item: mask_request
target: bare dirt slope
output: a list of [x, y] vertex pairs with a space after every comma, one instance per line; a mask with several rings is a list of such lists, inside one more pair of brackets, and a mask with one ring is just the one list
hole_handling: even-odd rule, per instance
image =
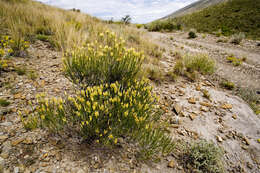
[[[260, 135], [260, 119], [242, 99], [218, 87], [218, 80], [223, 78], [232, 81], [238, 86], [247, 87], [251, 89], [260, 90], [260, 48], [255, 41], [243, 41], [242, 46], [238, 45], [233, 45], [229, 43], [217, 43], [218, 38], [208, 35], [204, 39], [200, 34], [198, 38], [191, 40], [187, 38], [187, 33], [178, 32], [169, 34], [161, 33], [150, 33], [154, 40], [166, 50], [164, 58], [160, 61], [162, 66], [165, 71], [171, 71], [176, 61], [176, 57], [172, 55], [177, 51], [182, 54], [207, 53], [217, 61], [217, 71], [214, 77], [201, 77], [197, 82], [190, 82], [185, 79], [180, 79], [175, 82], [166, 82], [156, 86], [158, 93], [167, 102], [165, 106], [169, 108], [168, 119], [173, 120], [178, 119], [177, 128], [174, 124], [173, 133], [176, 138], [180, 137], [184, 140], [188, 139], [193, 140], [199, 138], [211, 140], [226, 150], [225, 161], [228, 172], [259, 172], [260, 150], [260, 145], [257, 141]], [[247, 60], [240, 66], [236, 67], [226, 61], [226, 57], [231, 54], [240, 58], [247, 57]], [[178, 116], [170, 110], [176, 106], [181, 110]], [[202, 90], [206, 90], [210, 93], [210, 99], [203, 97]]]
[[[177, 32], [169, 34], [155, 33], [151, 33], [152, 37], [157, 41], [157, 43], [166, 48], [169, 52], [173, 52], [178, 51], [184, 54], [200, 53], [204, 53], [208, 54], [216, 60], [217, 64], [217, 69], [216, 74], [223, 78], [233, 82], [239, 86], [243, 87], [247, 87], [256, 89], [260, 89], [260, 46], [257, 46], [258, 43], [256, 41], [244, 40], [241, 45], [234, 45], [229, 43], [225, 43], [221, 42], [217, 43], [218, 40], [226, 40], [226, 38], [215, 37], [211, 35], [206, 35], [205, 39], [201, 34], [195, 39], [187, 39], [187, 33], [183, 32]], [[235, 66], [228, 62], [226, 59], [229, 55], [233, 55], [238, 58], [242, 59], [244, 56], [246, 60], [243, 64], [239, 66]], [[174, 59], [170, 55], [165, 58], [165, 62], [166, 61], [174, 63]]]

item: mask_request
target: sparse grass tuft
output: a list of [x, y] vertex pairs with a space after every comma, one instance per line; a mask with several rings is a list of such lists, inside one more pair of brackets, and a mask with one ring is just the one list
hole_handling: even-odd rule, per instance
[[10, 102], [4, 99], [1, 99], [0, 97], [0, 106], [2, 107], [6, 107], [10, 105]]
[[144, 70], [145, 76], [151, 80], [158, 82], [159, 82], [163, 81], [164, 77], [164, 73], [163, 73], [162, 69], [160, 69], [157, 65], [147, 64], [149, 65], [144, 65]]
[[248, 88], [239, 88], [233, 92], [244, 100], [244, 101], [248, 103], [248, 104], [257, 115], [260, 114], [260, 95], [258, 95], [256, 90]]
[[26, 67], [22, 66], [20, 67], [15, 67], [15, 71], [16, 71], [18, 75], [25, 75], [27, 71]]
[[186, 71], [191, 72], [196, 71], [204, 75], [209, 74], [210, 74], [214, 73], [215, 69], [215, 61], [207, 55], [205, 54], [195, 54], [197, 55], [185, 56], [183, 60], [184, 66], [186, 69]]
[[203, 97], [207, 98], [209, 101], [211, 98], [211, 96], [208, 90], [204, 89], [200, 91], [203, 93]]
[[224, 169], [222, 159], [224, 153], [222, 149], [221, 149], [212, 142], [208, 142], [204, 140], [202, 140], [198, 142], [193, 142], [190, 146], [186, 146], [183, 153], [182, 158], [183, 164], [187, 167], [185, 167], [188, 171], [189, 172], [197, 172], [201, 173], [205, 172], [210, 173], [224, 173]]
[[231, 41], [230, 42], [234, 44], [238, 45], [243, 41], [241, 40], [245, 39], [245, 34], [243, 33], [238, 33], [240, 34], [235, 34], [231, 37]]
[[223, 80], [220, 84], [220, 86], [229, 90], [233, 90], [235, 88], [235, 84], [232, 82], [224, 80], [224, 82]]
[[233, 55], [231, 55], [226, 58], [229, 63], [231, 63], [235, 66], [237, 66], [241, 65], [243, 61], [239, 58], [237, 58]]

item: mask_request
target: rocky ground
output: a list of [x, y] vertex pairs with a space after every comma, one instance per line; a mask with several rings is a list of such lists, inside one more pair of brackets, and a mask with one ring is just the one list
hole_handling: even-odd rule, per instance
[[[11, 58], [10, 69], [2, 74], [0, 80], [0, 97], [8, 100], [12, 103], [6, 107], [0, 107], [0, 168], [5, 172], [71, 172], [75, 173], [94, 172], [185, 172], [182, 166], [174, 155], [164, 157], [160, 163], [142, 163], [137, 161], [133, 153], [122, 138], [119, 142], [118, 148], [112, 149], [99, 146], [90, 146], [82, 142], [80, 138], [67, 133], [60, 136], [52, 135], [41, 129], [30, 131], [25, 130], [18, 115], [18, 110], [27, 109], [29, 101], [35, 102], [35, 93], [46, 92], [48, 96], [61, 96], [65, 91], [69, 92], [73, 90], [73, 86], [62, 74], [61, 54], [49, 48], [47, 43], [38, 41], [29, 48], [29, 58]], [[260, 119], [242, 99], [218, 88], [216, 84], [202, 76], [197, 82], [191, 82], [181, 78], [176, 82], [165, 81], [160, 84], [154, 84], [156, 93], [161, 97], [160, 103], [166, 111], [163, 119], [171, 123], [169, 130], [173, 138], [185, 141], [204, 139], [211, 140], [225, 149], [225, 161], [228, 172], [259, 172], [260, 166], [260, 145], [257, 141], [260, 137]], [[207, 51], [215, 57], [219, 65], [218, 75], [235, 80], [237, 75], [239, 83], [242, 78], [249, 87], [259, 88], [259, 71], [260, 49], [249, 41], [244, 44], [243, 48], [237, 47], [233, 52], [229, 52], [234, 46], [227, 43], [220, 44], [214, 43], [215, 47], [211, 47], [214, 41], [211, 37], [205, 42], [199, 37], [197, 41], [186, 39], [184, 33], [166, 34], [152, 33], [154, 40], [167, 49], [162, 61], [166, 71], [174, 66], [175, 58], [170, 52], [176, 50], [193, 52], [200, 51]], [[240, 70], [234, 68], [224, 60], [224, 52], [238, 54], [242, 52], [246, 54], [249, 62], [242, 65]], [[23, 75], [18, 75], [14, 68], [26, 66], [27, 72]], [[207, 90], [211, 98], [204, 98], [202, 90]], [[229, 76], [231, 69], [236, 70], [236, 75]], [[31, 77], [33, 71], [36, 77]], [[244, 67], [249, 69], [248, 74]], [[173, 36], [173, 41], [169, 38]]]

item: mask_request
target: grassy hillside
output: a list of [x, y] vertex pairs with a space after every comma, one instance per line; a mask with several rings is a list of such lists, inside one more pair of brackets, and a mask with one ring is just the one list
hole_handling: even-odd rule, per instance
[[173, 13], [162, 18], [163, 19], [173, 18], [181, 16], [195, 12], [201, 10], [205, 8], [222, 2], [226, 1], [228, 0], [200, 0], [198, 1], [197, 1], [181, 9], [174, 12]]
[[188, 28], [194, 28], [200, 32], [208, 32], [210, 33], [215, 32], [221, 29], [223, 35], [229, 35], [240, 32], [244, 32], [248, 38], [255, 39], [260, 39], [260, 0], [230, 0], [230, 1], [220, 4], [209, 7], [199, 12], [197, 12], [177, 18], [176, 17], [174, 21]]
[[143, 51], [147, 57], [159, 57], [161, 54], [159, 47], [149, 42], [149, 39], [144, 36], [145, 34], [131, 27], [124, 25], [107, 24], [107, 23], [94, 17], [75, 11], [69, 11], [45, 5], [41, 3], [28, 0], [0, 0], [0, 21], [1, 25], [0, 32], [0, 36], [9, 35], [14, 42], [13, 47], [15, 49], [20, 49], [21, 41], [25, 40], [31, 43], [38, 39], [50, 42], [55, 49], [64, 51], [70, 49], [76, 45], [78, 46], [95, 41], [100, 33], [104, 32], [109, 29], [116, 33], [117, 37], [122, 37], [126, 42], [128, 47], [134, 47], [139, 51]]

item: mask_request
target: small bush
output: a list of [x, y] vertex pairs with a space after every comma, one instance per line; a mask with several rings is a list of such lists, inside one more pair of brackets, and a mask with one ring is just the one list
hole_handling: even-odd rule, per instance
[[4, 99], [1, 99], [0, 97], [0, 106], [2, 107], [6, 107], [10, 105], [10, 102]]
[[233, 64], [234, 66], [238, 66], [242, 64], [242, 60], [238, 58], [234, 57], [236, 56], [231, 55], [226, 58], [228, 62]]
[[142, 54], [136, 52], [133, 48], [129, 49], [125, 49], [123, 40], [117, 40], [115, 34], [110, 32], [106, 32], [106, 34], [100, 34], [99, 39], [104, 41], [104, 45], [96, 43], [94, 44], [89, 44], [82, 48], [77, 48], [73, 51], [65, 54], [64, 63], [64, 70], [65, 74], [70, 80], [76, 84], [80, 83], [89, 86], [100, 85], [98, 84], [106, 83], [110, 84], [119, 81], [125, 84], [129, 82], [130, 80], [134, 80], [141, 68], [142, 63], [144, 58]]
[[234, 91], [236, 95], [237, 95], [242, 98], [245, 102], [247, 102], [252, 109], [256, 114], [260, 114], [260, 96], [258, 95], [256, 90], [248, 88], [239, 88], [235, 91]]
[[159, 82], [163, 80], [164, 79], [164, 75], [162, 69], [161, 70], [158, 66], [149, 64], [149, 65], [144, 66], [144, 70], [147, 78], [150, 78], [148, 79], [153, 80]]
[[229, 90], [233, 90], [235, 88], [235, 84], [229, 81], [223, 81], [220, 83], [220, 87], [221, 85], [224, 89], [225, 88]]
[[45, 99], [44, 95], [37, 95], [38, 106], [34, 109], [29, 121], [22, 119], [27, 128], [37, 125], [44, 127], [52, 131], [57, 132], [63, 131], [65, 129], [74, 129], [80, 133], [85, 140], [89, 143], [95, 142], [108, 145], [116, 145], [119, 137], [129, 137], [140, 145], [141, 149], [142, 157], [147, 158], [156, 155], [171, 152], [174, 146], [172, 140], [154, 126], [160, 115], [160, 111], [156, 105], [157, 100], [151, 93], [152, 89], [145, 80], [129, 83], [127, 89], [125, 89], [118, 83], [106, 84], [92, 87], [88, 87], [84, 90], [78, 91], [75, 97], [68, 96], [64, 99]]
[[245, 40], [245, 34], [243, 33], [238, 33], [240, 34], [235, 34], [231, 37], [231, 41], [230, 42], [237, 45], [241, 43], [244, 38]]
[[0, 57], [4, 57], [5, 58], [7, 56], [11, 55], [13, 52], [13, 48], [12, 50], [11, 45], [13, 41], [9, 36], [2, 36], [0, 39]]
[[172, 71], [171, 71], [167, 73], [168, 78], [172, 81], [176, 81], [178, 77], [178, 75]]
[[185, 149], [185, 151], [183, 154], [183, 163], [188, 166], [187, 167], [190, 172], [196, 172], [219, 173], [223, 173], [224, 169], [222, 159], [223, 155], [223, 151], [212, 142], [208, 142], [204, 140], [202, 140], [202, 141], [194, 143], [193, 143]]
[[193, 39], [191, 38], [196, 38], [197, 36], [195, 32], [196, 31], [190, 31], [188, 34], [188, 38]]
[[136, 24], [136, 27], [139, 29], [143, 27], [143, 24]]
[[6, 70], [8, 67], [7, 61], [5, 60], [1, 60], [0, 58], [0, 75], [1, 73], [1, 72]]
[[186, 69], [186, 71], [191, 72], [196, 71], [201, 73], [205, 75], [208, 74], [212, 74], [215, 70], [215, 61], [209, 57], [205, 54], [196, 54], [198, 55], [186, 56], [183, 59], [184, 65]]
[[182, 75], [188, 77], [191, 81], [195, 81], [199, 76], [199, 72], [200, 73], [204, 75], [209, 75], [215, 72], [215, 61], [212, 59], [207, 56], [209, 55], [202, 54], [198, 54], [196, 55], [188, 56], [188, 55], [179, 58], [176, 63], [173, 69], [172, 73], [173, 73], [176, 75]]
[[26, 67], [15, 67], [15, 71], [16, 71], [18, 75], [25, 75], [27, 70]]

